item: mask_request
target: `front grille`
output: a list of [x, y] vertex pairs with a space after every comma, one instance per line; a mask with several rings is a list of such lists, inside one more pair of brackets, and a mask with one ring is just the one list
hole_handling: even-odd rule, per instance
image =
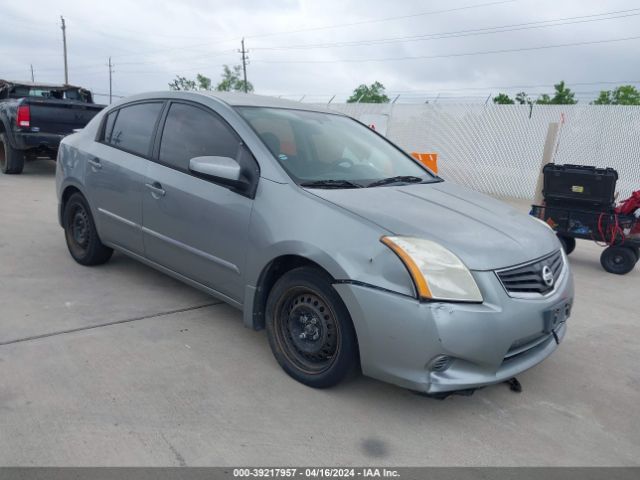
[[[522, 295], [544, 295], [554, 290], [555, 287], [562, 274], [564, 267], [563, 257], [560, 250], [551, 255], [524, 265], [502, 270], [496, 272], [505, 289], [511, 294]], [[553, 276], [553, 281], [550, 285], [546, 283], [543, 277], [543, 271], [545, 266], [549, 267]]]

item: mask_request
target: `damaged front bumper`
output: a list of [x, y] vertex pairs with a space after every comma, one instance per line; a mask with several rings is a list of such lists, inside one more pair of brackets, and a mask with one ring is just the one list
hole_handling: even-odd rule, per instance
[[534, 299], [519, 299], [508, 296], [494, 272], [472, 272], [485, 300], [480, 304], [441, 302], [421, 302], [414, 298], [354, 283], [342, 283], [334, 285], [350, 312], [357, 333], [363, 374], [413, 390], [431, 394], [471, 389], [505, 381], [541, 362], [555, 350], [566, 334], [566, 322], [561, 322], [548, 328], [548, 312], [559, 304], [571, 308], [574, 292], [572, 275], [567, 271], [551, 296]]

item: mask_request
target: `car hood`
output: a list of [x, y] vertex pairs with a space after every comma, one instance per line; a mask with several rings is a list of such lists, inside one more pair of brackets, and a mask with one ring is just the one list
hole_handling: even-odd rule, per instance
[[472, 270], [492, 270], [519, 264], [545, 255], [559, 248], [558, 241], [550, 230], [539, 222], [504, 203], [488, 196], [448, 182], [354, 189], [312, 189], [312, 193], [376, 224], [396, 235], [414, 236], [436, 241], [452, 251]]

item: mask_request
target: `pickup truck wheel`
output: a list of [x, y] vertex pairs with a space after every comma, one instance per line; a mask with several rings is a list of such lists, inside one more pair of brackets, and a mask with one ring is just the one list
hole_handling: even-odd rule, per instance
[[319, 270], [307, 267], [301, 267], [284, 274], [273, 287], [268, 297], [266, 309], [266, 326], [269, 342], [274, 356], [286, 373], [299, 382], [315, 388], [326, 388], [336, 385], [356, 367], [358, 362], [358, 351], [355, 331], [348, 310], [331, 284], [331, 279]]
[[22, 173], [24, 165], [24, 152], [14, 149], [10, 144], [4, 132], [0, 136], [0, 170], [6, 174], [18, 174]]
[[63, 223], [66, 241], [69, 251], [74, 260], [80, 264], [89, 266], [102, 264], [109, 260], [113, 252], [112, 249], [103, 245], [98, 236], [89, 206], [83, 196], [79, 193], [75, 193], [70, 197], [65, 206], [63, 214]]

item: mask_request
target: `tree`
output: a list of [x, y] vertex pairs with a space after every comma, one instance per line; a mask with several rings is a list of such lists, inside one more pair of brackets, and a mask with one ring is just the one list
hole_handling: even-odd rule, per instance
[[[221, 91], [238, 91], [245, 92], [245, 81], [241, 78], [242, 72], [242, 66], [236, 65], [231, 68], [227, 65], [223, 65], [222, 81], [216, 86], [216, 90]], [[246, 92], [253, 92], [254, 88], [252, 84], [247, 81], [246, 84]]]
[[548, 94], [544, 93], [546, 94], [542, 94], [536, 99], [535, 103], [538, 104], [551, 104], [551, 98]]
[[516, 103], [523, 105], [526, 104], [531, 105], [532, 101], [528, 95], [523, 91], [516, 94], [515, 99]]
[[[196, 90], [203, 91], [213, 91], [212, 79], [198, 73], [195, 80], [177, 75], [175, 79], [169, 84], [170, 90], [179, 90], [192, 91]], [[222, 80], [215, 88], [215, 90], [222, 91], [244, 91], [244, 80], [240, 78], [241, 74], [241, 66], [235, 66], [231, 69], [226, 65], [223, 66]], [[254, 88], [250, 82], [247, 82], [247, 91], [252, 92]]]
[[175, 79], [172, 82], [168, 84], [170, 89], [179, 91], [184, 90], [188, 91], [191, 90], [196, 90], [196, 82], [193, 80], [185, 78], [187, 77], [182, 77], [177, 75]]
[[553, 97], [551, 97], [547, 94], [543, 94], [537, 99], [535, 103], [540, 104], [575, 104], [578, 102], [574, 98], [574, 93], [566, 86], [564, 81], [560, 81], [559, 83], [554, 85], [555, 92]]
[[389, 103], [389, 98], [385, 93], [385, 88], [383, 84], [377, 81], [369, 86], [362, 84], [357, 87], [347, 101], [347, 103]]
[[196, 78], [200, 90], [203, 90], [208, 91], [212, 90], [211, 85], [212, 82], [210, 78], [204, 76], [198, 73]]
[[198, 73], [195, 80], [185, 78], [187, 77], [178, 76], [169, 84], [170, 90], [182, 90], [187, 91], [200, 90], [211, 91], [211, 79], [205, 76]]
[[615, 105], [640, 105], [640, 92], [633, 85], [623, 85], [616, 88], [612, 91], [601, 91], [599, 97], [591, 103], [593, 104], [600, 105], [608, 104]]
[[514, 100], [510, 98], [507, 94], [501, 93], [494, 97], [493, 99], [493, 103], [498, 104], [515, 104]]

